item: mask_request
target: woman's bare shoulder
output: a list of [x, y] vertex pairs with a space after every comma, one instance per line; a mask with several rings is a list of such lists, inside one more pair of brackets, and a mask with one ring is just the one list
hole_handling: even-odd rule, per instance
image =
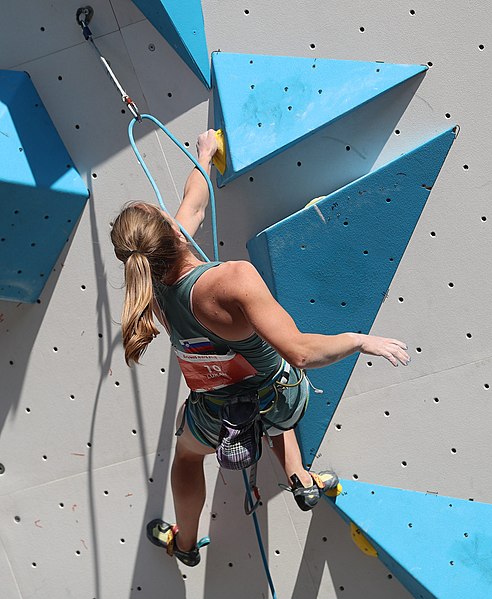
[[236, 261], [227, 261], [214, 268], [209, 269], [200, 277], [195, 286], [198, 292], [202, 292], [206, 293], [213, 292], [216, 299], [231, 300], [235, 300], [249, 288], [253, 288], [259, 275], [253, 265], [245, 260], [240, 260]]

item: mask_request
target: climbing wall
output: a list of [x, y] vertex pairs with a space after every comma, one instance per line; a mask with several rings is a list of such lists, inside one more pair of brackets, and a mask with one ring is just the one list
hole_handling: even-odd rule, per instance
[[[229, 163], [216, 188], [221, 259], [243, 259], [251, 256], [303, 327], [337, 333], [354, 297], [367, 310], [351, 313], [346, 326], [404, 340], [413, 359], [409, 368], [394, 368], [382, 359], [362, 355], [348, 365], [312, 373], [326, 393], [314, 396], [301, 437], [304, 453], [314, 469], [335, 468], [343, 480], [344, 494], [306, 515], [278, 487], [283, 475], [267, 450], [258, 474], [264, 502], [258, 514], [277, 597], [332, 598], [487, 597], [491, 590], [492, 534], [489, 530], [492, 484], [489, 475], [492, 363], [490, 304], [491, 292], [490, 175], [490, 30], [491, 7], [459, 3], [399, 2], [251, 2], [91, 0], [94, 16], [90, 24], [96, 43], [141, 111], [156, 115], [192, 151], [197, 135], [208, 127], [225, 125]], [[36, 297], [0, 300], [0, 576], [3, 599], [214, 597], [261, 598], [269, 595], [252, 523], [243, 513], [241, 476], [219, 471], [213, 455], [206, 460], [207, 498], [199, 531], [212, 537], [202, 565], [192, 570], [172, 560], [145, 539], [145, 523], [156, 517], [174, 518], [169, 479], [174, 441], [174, 418], [187, 392], [164, 333], [151, 344], [141, 367], [128, 369], [124, 362], [119, 331], [123, 274], [109, 241], [110, 224], [125, 201], [155, 197], [129, 146], [126, 130], [131, 117], [75, 20], [80, 3], [73, 0], [5, 0], [0, 21], [0, 70], [26, 72], [70, 160], [63, 166], [81, 178], [70, 228], [47, 233], [33, 217], [24, 230], [37, 235], [14, 251], [0, 245], [0, 270], [10, 272], [14, 255], [34, 266], [24, 254], [39, 237], [52, 261]], [[171, 211], [176, 211], [191, 164], [167, 138], [146, 122], [135, 127], [137, 142]], [[295, 128], [310, 106], [309, 90], [325, 101], [327, 60], [340, 66], [340, 94], [331, 105], [316, 104], [315, 118]], [[5, 184], [0, 187], [1, 238], [12, 240], [19, 215]], [[0, 117], [1, 182], [12, 174], [6, 142], [13, 141], [3, 108]], [[282, 280], [275, 279], [275, 260], [287, 260], [293, 240], [304, 257]], [[407, 65], [409, 71], [381, 89], [353, 67], [359, 64], [375, 77]], [[56, 208], [57, 191], [24, 190], [19, 180], [16, 193], [28, 198], [27, 209], [41, 197]], [[349, 523], [369, 539], [381, 559], [368, 556], [354, 544]], [[198, 242], [211, 254], [209, 219], [198, 234]], [[324, 227], [335, 203], [344, 208], [337, 223]], [[36, 162], [41, 165], [48, 150], [37, 140]], [[410, 180], [390, 194], [385, 191], [403, 177]], [[215, 56], [214, 65], [203, 62], [204, 47]], [[35, 183], [44, 178], [31, 160]], [[270, 138], [279, 123], [285, 128], [277, 139]], [[317, 197], [326, 198], [304, 211], [305, 204]], [[246, 106], [243, 120], [234, 99]], [[432, 171], [432, 183], [419, 176]], [[448, 140], [445, 150], [434, 141]], [[233, 72], [222, 69], [230, 60]]]

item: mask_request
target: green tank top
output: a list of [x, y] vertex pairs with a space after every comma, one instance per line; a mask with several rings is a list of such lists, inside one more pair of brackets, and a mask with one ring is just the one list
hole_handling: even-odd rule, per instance
[[225, 397], [243, 391], [261, 387], [271, 381], [281, 366], [282, 360], [278, 353], [267, 343], [255, 333], [246, 339], [238, 341], [225, 340], [202, 325], [192, 313], [190, 296], [194, 284], [204, 272], [221, 264], [220, 262], [209, 262], [195, 268], [172, 285], [155, 284], [154, 289], [156, 299], [166, 319], [171, 342], [188, 385], [192, 390], [219, 397]]

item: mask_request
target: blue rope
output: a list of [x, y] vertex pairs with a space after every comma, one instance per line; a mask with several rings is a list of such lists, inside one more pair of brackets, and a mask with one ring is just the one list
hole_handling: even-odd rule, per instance
[[[187, 156], [195, 165], [204, 177], [208, 186], [210, 198], [214, 260], [218, 260], [218, 246], [217, 235], [215, 198], [212, 184], [210, 179], [206, 172], [194, 157], [173, 135], [161, 122], [151, 115], [142, 113], [141, 118], [150, 120], [156, 124], [161, 130], [165, 132], [168, 136]], [[135, 143], [133, 132], [133, 128], [138, 119], [134, 119], [129, 123], [128, 130], [129, 140], [138, 160], [151, 184], [157, 197], [159, 203], [162, 209], [169, 214], [158, 188], [152, 176]], [[182, 226], [178, 223], [182, 233], [199, 253], [205, 261], [209, 262], [210, 260], [194, 240]]]
[[[211, 181], [207, 173], [194, 157], [172, 134], [161, 122], [151, 115], [146, 114], [142, 114], [140, 119], [148, 119], [155, 123], [187, 156], [195, 165], [204, 177], [208, 185], [210, 198], [212, 229], [214, 260], [218, 261], [217, 223], [216, 214], [215, 198]], [[133, 132], [133, 128], [136, 122], [138, 122], [136, 118], [129, 123], [128, 130], [129, 140], [137, 158], [152, 186], [162, 210], [169, 214], [156, 183], [152, 176], [135, 143]], [[254, 511], [252, 515], [259, 547], [266, 575], [273, 599], [277, 599], [276, 593], [270, 572], [266, 555], [262, 540], [261, 532], [256, 514]], [[206, 262], [210, 261], [201, 248], [182, 226], [178, 223], [180, 229], [183, 234], [198, 252]], [[253, 501], [249, 484], [245, 470], [242, 470], [245, 485], [249, 503], [251, 508], [253, 505]]]
[[[260, 551], [264, 567], [268, 582], [272, 595], [272, 599], [277, 599], [277, 597], [272, 578], [270, 573], [267, 559], [265, 551], [262, 540], [261, 533], [256, 513], [254, 510], [252, 514]], [[248, 481], [245, 468], [242, 470], [243, 478], [247, 494], [250, 507], [250, 509], [253, 505], [253, 499], [251, 495], [250, 487]]]

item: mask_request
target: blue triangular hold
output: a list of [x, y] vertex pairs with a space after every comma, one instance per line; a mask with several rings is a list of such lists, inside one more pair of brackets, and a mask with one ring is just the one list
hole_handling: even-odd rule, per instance
[[210, 89], [210, 65], [205, 32], [201, 0], [132, 0], [135, 4], [201, 81]]
[[224, 130], [226, 140], [227, 166], [223, 176], [218, 175], [217, 184], [221, 186], [365, 103], [414, 76], [426, 70], [425, 66], [274, 56], [234, 54], [220, 52], [212, 54], [214, 94], [215, 128]]
[[0, 71], [0, 169], [0, 299], [33, 303], [38, 299], [58, 257], [78, 221], [88, 197], [87, 187], [74, 167], [72, 161], [27, 73], [12, 71]]
[[492, 581], [492, 505], [448, 497], [381, 486], [347, 480], [341, 480], [343, 491], [335, 500], [336, 508], [344, 519], [356, 524], [377, 550], [379, 558], [411, 593], [416, 598], [428, 599], [437, 598], [443, 599], [484, 598], [491, 597]]
[[[292, 315], [301, 331], [334, 334], [350, 331], [369, 332], [419, 218], [422, 210], [455, 136], [454, 130], [450, 129], [425, 144], [324, 198], [317, 203], [294, 214], [261, 232], [247, 243], [250, 257], [279, 303]], [[306, 414], [297, 429], [304, 462], [311, 465], [355, 364], [357, 356], [352, 356], [328, 367], [311, 371], [310, 376], [315, 386], [324, 389], [324, 395], [312, 395]]]

